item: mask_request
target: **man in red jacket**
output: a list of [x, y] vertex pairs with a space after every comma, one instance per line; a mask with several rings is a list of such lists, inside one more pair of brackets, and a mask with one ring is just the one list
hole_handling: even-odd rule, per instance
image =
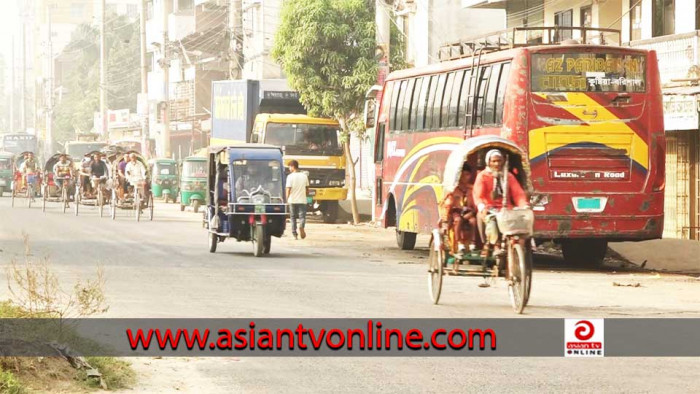
[[486, 160], [487, 167], [477, 175], [473, 190], [473, 200], [478, 209], [477, 220], [480, 234], [484, 243], [483, 256], [488, 256], [491, 245], [495, 245], [494, 250], [496, 254], [500, 253], [500, 248], [498, 244], [498, 231], [494, 213], [503, 207], [504, 179], [504, 170], [507, 175], [507, 193], [508, 197], [507, 208], [517, 207], [523, 208], [528, 206], [526, 194], [513, 174], [503, 169], [504, 162], [502, 153], [497, 149], [493, 149], [486, 153]]

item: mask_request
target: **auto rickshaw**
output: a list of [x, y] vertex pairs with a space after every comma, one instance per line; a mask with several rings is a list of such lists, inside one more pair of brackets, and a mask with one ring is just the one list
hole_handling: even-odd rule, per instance
[[270, 253], [272, 236], [281, 237], [285, 230], [287, 211], [287, 205], [285, 201], [285, 182], [282, 150], [278, 147], [256, 144], [240, 144], [240, 145], [210, 148], [208, 163], [208, 177], [207, 208], [204, 214], [204, 226], [209, 231], [209, 251], [214, 254], [218, 243], [230, 237], [234, 238], [238, 241], [252, 241], [253, 251], [255, 258]]
[[169, 201], [176, 202], [179, 193], [177, 193], [179, 184], [178, 179], [178, 166], [176, 160], [165, 158], [149, 159], [149, 164], [152, 176], [151, 183], [151, 190], [154, 197], [159, 198], [163, 197], [164, 200], [167, 204]]
[[[452, 250], [454, 232], [449, 225], [447, 230], [443, 230], [440, 225], [432, 233], [429, 250], [428, 282], [431, 299], [435, 304], [439, 302], [444, 275], [481, 277], [485, 279], [503, 277], [507, 280], [510, 300], [515, 313], [521, 313], [528, 302], [530, 293], [532, 277], [532, 242], [534, 215], [530, 208], [512, 208], [508, 194], [506, 171], [502, 171], [503, 207], [497, 210], [487, 209], [489, 219], [495, 216], [498, 238], [496, 244], [501, 249], [498, 254], [482, 254], [478, 244], [474, 250], [461, 252]], [[443, 176], [443, 194], [451, 193], [458, 185], [463, 166], [467, 162], [472, 169], [482, 170], [486, 167], [485, 156], [489, 150], [498, 149], [504, 157], [504, 168], [514, 175], [524, 191], [532, 190], [529, 178], [529, 166], [526, 154], [511, 141], [495, 136], [479, 136], [470, 138], [459, 145], [448, 157]], [[484, 233], [489, 233], [488, 224]]]
[[11, 190], [12, 186], [13, 178], [14, 154], [9, 152], [0, 152], [0, 196], [1, 198], [6, 190]]
[[182, 167], [180, 173], [180, 185], [179, 189], [180, 199], [180, 210], [184, 211], [186, 207], [191, 205], [195, 213], [197, 213], [200, 205], [204, 203], [205, 199], [207, 180], [207, 157], [192, 156], [184, 159], [182, 163]]

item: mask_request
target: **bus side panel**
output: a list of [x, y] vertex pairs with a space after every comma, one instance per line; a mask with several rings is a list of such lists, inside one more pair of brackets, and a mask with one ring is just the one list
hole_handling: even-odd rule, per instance
[[386, 136], [387, 153], [384, 159], [384, 175], [383, 194], [385, 198], [380, 217], [387, 227], [393, 224], [388, 222], [393, 215], [396, 219], [397, 230], [418, 233], [428, 233], [438, 225], [439, 217], [438, 206], [443, 197], [442, 188], [442, 177], [447, 156], [463, 141], [463, 129], [456, 130], [419, 133], [390, 134]]
[[[511, 65], [505, 96], [503, 114], [503, 126], [501, 132], [501, 137], [511, 140], [527, 152], [528, 142], [528, 109], [529, 87], [529, 71], [528, 59], [525, 51], [519, 51], [513, 59]], [[529, 172], [529, 167], [525, 169]]]

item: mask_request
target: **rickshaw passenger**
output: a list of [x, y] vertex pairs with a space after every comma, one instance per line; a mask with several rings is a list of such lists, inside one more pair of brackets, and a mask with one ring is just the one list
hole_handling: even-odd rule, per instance
[[90, 181], [90, 173], [93, 160], [90, 154], [85, 154], [84, 158], [82, 159], [79, 174], [81, 178], [80, 182], [81, 181], [83, 192], [86, 196], [90, 196], [92, 193], [92, 187]]
[[120, 187], [119, 190], [119, 199], [122, 200], [124, 199], [124, 195], [128, 192], [128, 185], [126, 179], [126, 166], [129, 161], [129, 154], [124, 154], [122, 159], [119, 163], [117, 169]]
[[[494, 213], [503, 206], [503, 190], [502, 179], [504, 162], [502, 153], [497, 149], [491, 149], [486, 155], [487, 167], [476, 176], [473, 192], [473, 200], [478, 209], [477, 220], [480, 235], [484, 243], [483, 256], [488, 256], [492, 244], [494, 248], [495, 255], [501, 252], [498, 243], [499, 235]], [[515, 206], [523, 209], [528, 206], [526, 194], [513, 174], [507, 171], [507, 181], [509, 201], [507, 203], [509, 207]]]
[[458, 184], [454, 191], [446, 195], [440, 205], [441, 211], [441, 223], [443, 231], [447, 231], [450, 227], [453, 231], [451, 250], [459, 259], [466, 249], [465, 243], [470, 242], [470, 250], [475, 247], [474, 243], [476, 230], [476, 210], [472, 200], [472, 170], [468, 163], [464, 163]]
[[72, 173], [73, 165], [71, 161], [67, 159], [67, 155], [61, 154], [59, 157], [59, 161], [54, 165], [52, 170], [54, 182], [59, 190], [59, 191], [63, 188], [63, 183], [67, 181], [70, 182], [70, 178]]

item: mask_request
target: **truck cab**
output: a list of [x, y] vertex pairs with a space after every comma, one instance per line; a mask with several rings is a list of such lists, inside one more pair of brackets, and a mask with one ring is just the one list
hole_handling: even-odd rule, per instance
[[322, 212], [324, 221], [331, 224], [337, 220], [339, 201], [347, 199], [347, 190], [345, 186], [345, 170], [346, 162], [340, 135], [340, 127], [337, 121], [332, 119], [311, 117], [306, 115], [292, 114], [260, 114], [256, 116], [251, 136], [251, 143], [261, 143], [281, 147], [284, 153], [284, 159], [285, 165], [291, 160], [298, 160], [301, 171], [307, 172], [309, 180], [309, 191], [311, 195], [311, 204]]

